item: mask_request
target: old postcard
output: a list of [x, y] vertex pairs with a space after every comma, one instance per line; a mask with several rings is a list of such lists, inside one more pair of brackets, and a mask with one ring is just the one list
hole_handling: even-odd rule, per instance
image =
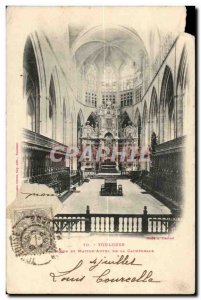
[[195, 82], [195, 37], [185, 33], [186, 7], [7, 7], [7, 294], [140, 294], [195, 294], [195, 289]]

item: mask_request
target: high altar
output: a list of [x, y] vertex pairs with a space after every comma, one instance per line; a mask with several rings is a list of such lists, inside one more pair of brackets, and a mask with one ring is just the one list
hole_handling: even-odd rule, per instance
[[[120, 110], [114, 105], [109, 101], [105, 104], [104, 104], [98, 108], [95, 113], [96, 119], [95, 126], [92, 126], [88, 120], [82, 128], [80, 142], [81, 140], [81, 152], [86, 154], [83, 158], [81, 162], [81, 170], [96, 170], [96, 172], [111, 173], [115, 172], [122, 171], [122, 169], [130, 171], [137, 169], [137, 160], [135, 155], [132, 162], [131, 155], [131, 149], [137, 148], [138, 142], [137, 131], [137, 127], [131, 123], [122, 128], [122, 119], [120, 114]], [[107, 149], [107, 156], [101, 157], [101, 149]], [[123, 151], [124, 148], [124, 155], [119, 154]], [[83, 152], [85, 148], [87, 151]], [[103, 152], [106, 150], [102, 150]]]

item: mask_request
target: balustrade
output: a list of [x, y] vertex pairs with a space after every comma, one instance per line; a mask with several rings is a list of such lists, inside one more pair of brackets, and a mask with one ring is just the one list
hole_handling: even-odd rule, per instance
[[142, 214], [110, 214], [90, 213], [90, 209], [88, 205], [85, 214], [59, 214], [54, 217], [53, 222], [54, 231], [58, 233], [67, 232], [72, 232], [76, 233], [80, 232], [97, 233], [115, 233], [138, 234], [151, 234], [149, 233], [160, 234], [169, 233], [173, 231], [176, 227], [177, 222], [179, 221], [180, 217], [172, 214], [148, 214], [147, 207], [145, 206]]

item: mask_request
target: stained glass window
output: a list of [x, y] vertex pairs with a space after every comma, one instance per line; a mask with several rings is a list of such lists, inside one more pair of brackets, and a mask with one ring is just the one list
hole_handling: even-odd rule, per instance
[[126, 64], [128, 65], [124, 65], [121, 71], [121, 91], [133, 89], [133, 84], [134, 72], [134, 68], [132, 64]]
[[116, 92], [117, 90], [117, 79], [114, 71], [112, 67], [113, 66], [107, 65], [104, 68], [103, 74], [102, 77], [101, 86], [102, 92]]

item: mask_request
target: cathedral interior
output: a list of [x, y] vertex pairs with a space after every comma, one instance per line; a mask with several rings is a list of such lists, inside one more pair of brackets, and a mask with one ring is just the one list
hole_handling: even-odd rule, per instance
[[[65, 210], [74, 212], [85, 209], [87, 205], [98, 212], [125, 212], [141, 212], [145, 204], [152, 213], [180, 211], [183, 204], [183, 171], [182, 164], [187, 132], [185, 118], [188, 114], [188, 104], [191, 100], [189, 92], [192, 84], [188, 74], [191, 59], [188, 55], [189, 44], [183, 34], [176, 31], [160, 31], [160, 27], [150, 27], [143, 32], [140, 28], [116, 24], [96, 25], [70, 23], [56, 31], [45, 30], [35, 30], [27, 36], [23, 50], [23, 95], [26, 118], [26, 123], [23, 129], [22, 158], [22, 182], [45, 184], [52, 188], [65, 205]], [[114, 190], [107, 191], [106, 184], [109, 180], [115, 184], [116, 179], [118, 185], [116, 195]], [[51, 151], [56, 148], [57, 161], [51, 160]], [[71, 149], [67, 156], [67, 149]]]

